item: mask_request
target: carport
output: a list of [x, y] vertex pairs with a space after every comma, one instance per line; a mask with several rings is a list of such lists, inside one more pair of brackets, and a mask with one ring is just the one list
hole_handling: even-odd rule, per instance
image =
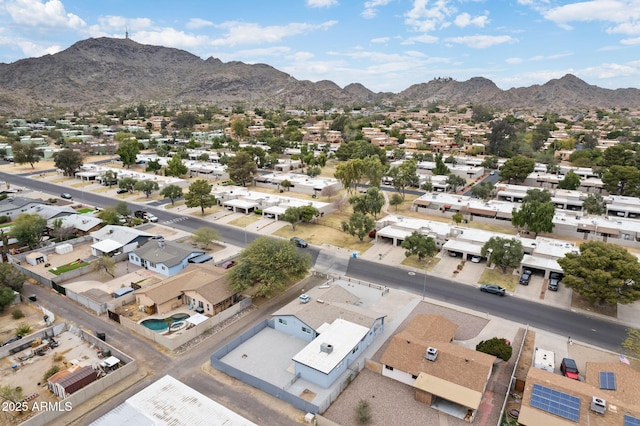
[[233, 212], [241, 212], [247, 214], [249, 214], [251, 211], [259, 206], [259, 202], [247, 199], [233, 199], [223, 202], [223, 206], [232, 208]]
[[400, 245], [404, 239], [411, 235], [411, 233], [405, 229], [400, 229], [392, 226], [388, 226], [381, 229], [376, 232], [376, 240], [381, 239], [391, 240], [392, 244], [396, 246]]
[[524, 255], [521, 264], [522, 269], [527, 269], [543, 271], [545, 279], [548, 279], [551, 272], [556, 272], [563, 273], [563, 270], [555, 259], [537, 257], [532, 255]]
[[462, 254], [462, 258], [466, 260], [470, 256], [482, 256], [481, 254], [482, 246], [464, 241], [449, 240], [441, 247], [450, 252], [456, 252]]

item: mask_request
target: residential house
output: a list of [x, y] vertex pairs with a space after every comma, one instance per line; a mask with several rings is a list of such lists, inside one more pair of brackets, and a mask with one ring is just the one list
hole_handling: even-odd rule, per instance
[[156, 284], [136, 291], [136, 303], [140, 306], [147, 307], [147, 312], [159, 314], [167, 313], [184, 305], [201, 313], [213, 316], [243, 299], [241, 295], [230, 290], [226, 276], [226, 270], [207, 264], [190, 264], [185, 270]]
[[47, 202], [43, 200], [16, 196], [10, 196], [0, 201], [0, 216], [8, 216], [13, 222], [21, 213], [36, 213], [35, 209], [39, 207], [41, 208], [47, 205]]
[[133, 251], [129, 252], [129, 262], [133, 264], [169, 277], [175, 275], [185, 269], [188, 264], [189, 259], [205, 254], [204, 250], [198, 249], [190, 245], [169, 241], [162, 239], [149, 240], [137, 249]]
[[415, 391], [415, 399], [433, 407], [436, 400], [447, 400], [450, 407], [459, 407], [448, 412], [471, 422], [478, 409], [490, 378], [496, 357], [452, 343], [458, 326], [440, 315], [420, 314], [414, 317], [402, 331], [393, 336], [380, 360], [382, 367], [382, 375], [412, 386]]
[[113, 225], [107, 225], [99, 230], [89, 233], [93, 239], [93, 243], [91, 247], [92, 255], [97, 256], [107, 255], [112, 256], [118, 253], [129, 253], [145, 243], [150, 239], [159, 237], [155, 235], [138, 229], [123, 226]]
[[384, 328], [384, 316], [355, 305], [359, 300], [356, 296], [338, 285], [328, 285], [323, 288], [314, 288], [310, 295], [311, 303], [302, 303], [296, 300], [288, 304], [273, 314], [273, 328], [277, 330], [308, 342], [306, 346], [293, 356], [295, 373], [303, 379], [325, 388], [330, 387], [335, 380], [348, 369]]

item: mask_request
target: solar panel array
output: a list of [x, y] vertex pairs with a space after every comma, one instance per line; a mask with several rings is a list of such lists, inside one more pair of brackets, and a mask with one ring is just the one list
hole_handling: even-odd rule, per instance
[[640, 418], [637, 418], [627, 414], [626, 413], [624, 417], [624, 421], [623, 425], [626, 426], [640, 426]]
[[579, 422], [580, 402], [580, 398], [536, 384], [534, 384], [531, 399], [530, 405], [534, 407], [542, 410], [562, 417], [575, 422]]
[[609, 390], [616, 390], [616, 381], [615, 374], [612, 372], [600, 372], [599, 375], [599, 379], [600, 389]]

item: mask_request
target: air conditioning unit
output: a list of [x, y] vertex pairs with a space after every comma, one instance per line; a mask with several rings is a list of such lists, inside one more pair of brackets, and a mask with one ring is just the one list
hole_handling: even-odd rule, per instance
[[438, 351], [437, 349], [432, 347], [428, 347], [425, 354], [425, 358], [430, 361], [434, 361], [436, 360], [438, 355]]
[[595, 412], [600, 414], [604, 414], [606, 410], [606, 403], [603, 399], [593, 396], [591, 402], [590, 409]]
[[321, 352], [324, 352], [328, 354], [332, 353], [333, 349], [333, 345], [326, 343], [322, 343], [320, 347]]

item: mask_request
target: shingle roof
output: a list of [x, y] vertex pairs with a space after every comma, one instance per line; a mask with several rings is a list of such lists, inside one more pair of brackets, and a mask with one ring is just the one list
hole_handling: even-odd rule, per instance
[[204, 251], [185, 244], [162, 240], [150, 240], [133, 252], [142, 259], [154, 263], [161, 263], [169, 267], [172, 267], [179, 264], [185, 259], [195, 254], [197, 255], [205, 253]]

